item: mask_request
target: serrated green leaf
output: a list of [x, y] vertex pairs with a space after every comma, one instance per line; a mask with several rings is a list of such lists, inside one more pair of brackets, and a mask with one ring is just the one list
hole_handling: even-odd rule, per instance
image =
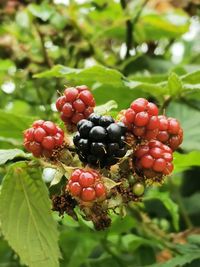
[[188, 151], [193, 150], [200, 150], [200, 133], [199, 135], [200, 129], [200, 112], [184, 104], [176, 103], [171, 103], [167, 110], [167, 115], [173, 117], [177, 118], [180, 122], [184, 132], [183, 144], [180, 146], [184, 149]]
[[169, 94], [172, 96], [176, 96], [180, 94], [181, 93], [183, 86], [182, 88], [182, 84], [181, 81], [179, 77], [176, 73], [172, 72], [172, 74], [171, 72], [168, 78], [168, 84]]
[[96, 106], [94, 110], [96, 114], [97, 113], [101, 115], [104, 115], [105, 114], [113, 109], [116, 109], [118, 107], [117, 103], [113, 100], [111, 100], [106, 103], [102, 105]]
[[175, 173], [183, 171], [189, 169], [194, 166], [200, 166], [200, 151], [193, 151], [191, 152], [186, 154], [182, 154], [175, 152], [174, 155], [174, 171]]
[[147, 193], [149, 194], [143, 199], [148, 201], [149, 200], [156, 199], [161, 201], [170, 214], [172, 218], [173, 225], [176, 230], [178, 230], [179, 226], [179, 219], [178, 206], [170, 197], [169, 193], [167, 192], [162, 192], [155, 190], [151, 190]]
[[16, 157], [29, 158], [30, 156], [31, 155], [27, 154], [23, 151], [19, 149], [0, 149], [0, 165], [1, 165], [5, 163], [9, 160], [11, 160], [15, 158]]
[[58, 244], [58, 234], [55, 223], [52, 217], [50, 207], [50, 203], [47, 189], [41, 179], [41, 174], [37, 168], [28, 168], [26, 161], [11, 165], [3, 181], [0, 198], [0, 210], [1, 226], [3, 234], [9, 244], [19, 255], [23, 263], [31, 267], [58, 267], [60, 254]]

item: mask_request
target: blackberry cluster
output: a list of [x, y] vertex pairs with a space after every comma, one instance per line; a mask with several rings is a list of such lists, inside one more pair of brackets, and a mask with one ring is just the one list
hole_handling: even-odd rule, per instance
[[101, 179], [101, 175], [97, 172], [91, 169], [90, 170], [82, 169], [76, 169], [71, 175], [69, 179], [69, 181], [66, 187], [66, 189], [77, 201], [90, 202], [97, 201], [101, 201], [105, 199], [106, 195], [106, 189]]
[[134, 153], [133, 158], [134, 164], [136, 168], [136, 173], [148, 179], [159, 179], [166, 175], [169, 175], [173, 170], [173, 164], [172, 162], [173, 158], [172, 149], [166, 145], [165, 145], [159, 141], [155, 140], [153, 140], [144, 145], [140, 145], [136, 150]]
[[64, 95], [59, 97], [56, 102], [56, 107], [60, 114], [61, 119], [65, 122], [66, 125], [75, 125], [81, 120], [88, 117], [90, 114], [94, 112], [95, 102], [94, 98], [88, 87], [84, 85], [80, 86], [65, 88]]
[[75, 147], [76, 146], [79, 157], [82, 162], [91, 164], [91, 165], [103, 168], [104, 167], [113, 165], [117, 163], [119, 159], [123, 157], [127, 153], [127, 148], [125, 142], [125, 138], [126, 128], [124, 124], [120, 122], [117, 124], [111, 116], [101, 116], [93, 113], [86, 119], [80, 121], [77, 126], [78, 130], [76, 134], [73, 139]]
[[159, 131], [157, 136], [156, 139], [163, 143], [168, 145], [173, 151], [175, 150], [179, 147], [183, 140], [183, 130], [180, 125], [180, 124], [177, 119], [173, 118], [167, 118], [166, 116], [162, 115], [160, 116], [158, 116], [159, 122]]
[[63, 145], [64, 141], [64, 134], [63, 130], [56, 126], [53, 122], [49, 121], [38, 120], [33, 123], [32, 127], [24, 131], [24, 145], [26, 149], [30, 152], [36, 157], [40, 157], [42, 156], [50, 159], [55, 149], [57, 149]]

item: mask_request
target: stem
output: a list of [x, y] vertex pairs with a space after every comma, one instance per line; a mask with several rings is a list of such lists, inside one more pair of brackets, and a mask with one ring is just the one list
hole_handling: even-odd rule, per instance
[[[149, 0], [145, 0], [140, 7], [137, 13], [132, 21], [130, 20], [132, 19], [127, 19], [126, 24], [126, 53], [125, 57], [127, 58], [130, 57], [130, 51], [133, 46], [135, 42], [134, 41], [133, 34], [135, 27], [135, 26], [137, 22], [138, 21], [143, 9], [147, 3], [148, 1]], [[126, 0], [120, 0], [120, 2], [121, 6], [124, 11], [127, 9], [127, 4]]]
[[35, 24], [35, 28], [38, 34], [40, 41], [43, 55], [44, 61], [49, 68], [52, 68], [53, 65], [48, 55], [47, 51], [45, 47], [45, 42], [43, 33], [41, 32], [37, 24]]

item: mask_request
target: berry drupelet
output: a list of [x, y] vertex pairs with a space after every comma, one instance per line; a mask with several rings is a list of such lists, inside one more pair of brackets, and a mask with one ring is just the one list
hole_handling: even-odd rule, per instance
[[66, 187], [66, 189], [76, 200], [86, 202], [103, 201], [106, 197], [106, 189], [101, 178], [100, 174], [94, 170], [90, 169], [76, 169], [71, 175], [69, 179], [69, 181]]
[[38, 120], [33, 123], [32, 127], [24, 131], [24, 145], [26, 149], [30, 152], [36, 157], [40, 157], [45, 156], [43, 157], [49, 158], [51, 157], [55, 149], [57, 149], [61, 147], [64, 143], [64, 133], [62, 129], [61, 129], [52, 122], [50, 121]]
[[136, 173], [147, 179], [158, 180], [164, 176], [169, 175], [173, 170], [173, 162], [172, 164], [173, 157], [171, 148], [166, 145], [162, 144], [161, 142], [156, 140], [152, 140], [145, 145], [141, 145], [137, 148], [135, 152], [134, 151], [133, 161], [135, 168]]
[[158, 109], [156, 105], [143, 98], [138, 98], [131, 103], [130, 108], [122, 112], [120, 120], [126, 125], [129, 131], [133, 133], [136, 138], [149, 140], [153, 139], [157, 136], [158, 132], [159, 125], [158, 114]]
[[82, 162], [87, 163], [94, 166], [103, 168], [104, 167], [113, 165], [117, 163], [119, 159], [125, 155], [127, 150], [125, 142], [124, 143], [126, 128], [122, 122], [116, 123], [111, 116], [101, 116], [93, 113], [86, 119], [80, 121], [77, 125], [78, 131], [74, 137], [73, 141], [75, 146], [76, 146], [79, 157]]
[[65, 88], [64, 95], [59, 97], [56, 102], [56, 107], [60, 114], [61, 119], [68, 125], [75, 125], [81, 120], [88, 117], [90, 114], [94, 112], [95, 102], [94, 98], [88, 87], [84, 85], [80, 86]]
[[168, 145], [173, 151], [175, 150], [179, 147], [183, 140], [183, 130], [180, 125], [180, 124], [177, 119], [173, 118], [167, 118], [167, 117], [163, 115], [159, 115], [161, 116], [158, 116], [159, 122], [159, 131], [157, 136], [156, 139], [163, 143]]

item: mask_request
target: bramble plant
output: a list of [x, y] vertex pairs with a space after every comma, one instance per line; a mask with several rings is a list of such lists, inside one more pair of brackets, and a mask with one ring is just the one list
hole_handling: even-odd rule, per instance
[[[28, 151], [32, 153], [35, 157], [42, 157], [44, 161], [50, 162], [58, 169], [63, 168], [68, 171], [69, 177], [65, 185], [60, 187], [61, 195], [52, 195], [53, 205], [53, 210], [58, 212], [62, 215], [66, 213], [77, 219], [78, 217], [74, 209], [78, 206], [83, 215], [85, 220], [91, 220], [97, 230], [103, 230], [110, 225], [111, 221], [108, 215], [112, 211], [125, 207], [131, 202], [136, 202], [141, 201], [146, 186], [156, 183], [163, 183], [165, 177], [173, 171], [173, 159], [172, 148], [178, 148], [177, 143], [170, 141], [181, 132], [181, 140], [178, 138], [178, 146], [182, 141], [183, 131], [178, 121], [172, 117], [168, 119], [164, 116], [158, 117], [159, 110], [156, 105], [143, 98], [138, 98], [132, 102], [129, 109], [123, 111], [124, 115], [121, 117], [119, 122], [115, 121], [111, 116], [102, 116], [95, 113], [87, 112], [88, 108], [95, 106], [94, 98], [87, 86], [83, 85], [79, 86], [66, 88], [64, 92], [64, 96], [59, 97], [56, 102], [57, 109], [61, 112], [61, 119], [65, 122], [65, 126], [68, 130], [64, 139], [64, 132], [52, 122], [39, 120], [34, 122], [31, 128], [24, 131], [24, 145]], [[157, 135], [160, 139], [162, 127], [171, 135], [164, 141], [168, 141], [169, 146], [157, 140]], [[73, 147], [69, 128], [72, 132], [77, 131], [73, 137]], [[73, 160], [78, 156], [81, 162]], [[66, 203], [60, 200], [64, 197]], [[66, 159], [62, 157], [66, 154]], [[84, 168], [79, 168], [82, 164]], [[69, 127], [73, 124], [73, 128]], [[124, 162], [126, 167], [123, 167]]]

